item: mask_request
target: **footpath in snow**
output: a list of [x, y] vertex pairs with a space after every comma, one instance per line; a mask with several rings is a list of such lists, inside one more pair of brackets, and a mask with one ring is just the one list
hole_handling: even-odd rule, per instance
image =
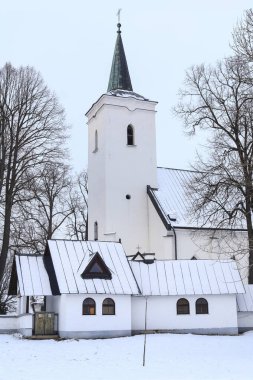
[[253, 332], [249, 332], [239, 336], [208, 336], [167, 334], [147, 335], [146, 366], [142, 367], [142, 360], [144, 336], [98, 340], [68, 340], [56, 341], [52, 340], [36, 341], [21, 339], [17, 336], [7, 335], [0, 335], [0, 380], [77, 380], [81, 379], [92, 380], [145, 380], [175, 380], [180, 379], [189, 380], [253, 380]]

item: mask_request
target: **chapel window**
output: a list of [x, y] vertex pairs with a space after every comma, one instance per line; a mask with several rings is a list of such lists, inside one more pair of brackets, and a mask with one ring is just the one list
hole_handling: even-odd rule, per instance
[[95, 134], [95, 143], [94, 152], [97, 152], [98, 148], [98, 133], [96, 129]]
[[128, 125], [127, 130], [127, 145], [134, 145], [134, 130], [132, 125]]
[[95, 221], [94, 226], [94, 240], [98, 240], [98, 225], [97, 221]]
[[196, 314], [208, 314], [208, 302], [207, 300], [203, 298], [199, 298], [198, 300], [197, 298], [196, 305]]
[[115, 303], [111, 298], [107, 298], [103, 301], [102, 308], [102, 314], [105, 315], [115, 315]]
[[190, 314], [190, 312], [189, 301], [187, 299], [183, 298], [182, 298], [177, 301], [177, 314]]
[[96, 313], [96, 304], [94, 300], [95, 299], [90, 298], [86, 298], [83, 302], [82, 310], [82, 314], [85, 315], [95, 315]]

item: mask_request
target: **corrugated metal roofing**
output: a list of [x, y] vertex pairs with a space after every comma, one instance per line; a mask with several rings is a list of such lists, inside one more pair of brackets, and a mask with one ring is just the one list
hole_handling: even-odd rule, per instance
[[16, 255], [15, 257], [20, 293], [23, 296], [41, 296], [52, 295], [51, 289], [47, 272], [44, 266], [43, 260], [43, 256], [25, 255]]
[[[91, 241], [51, 240], [48, 243], [60, 291], [60, 293], [69, 293], [73, 294], [77, 293], [106, 294], [139, 294], [138, 288], [121, 243], [109, 242]], [[81, 275], [92, 257], [97, 251], [111, 272], [112, 276], [112, 280], [102, 279], [82, 279]]]
[[236, 263], [232, 260], [226, 261], [204, 260], [162, 260], [160, 261], [155, 261], [151, 264], [146, 264], [142, 262], [132, 261], [130, 263], [132, 269], [140, 289], [144, 296], [175, 295], [192, 295], [229, 294], [236, 294], [245, 292]]
[[248, 284], [243, 286], [245, 286], [245, 293], [243, 294], [238, 294], [237, 297], [237, 303], [238, 311], [241, 312], [252, 312], [253, 310], [253, 285], [250, 285]]
[[[173, 226], [188, 227], [202, 227], [204, 222], [206, 228], [210, 228], [214, 227], [212, 224], [208, 223], [200, 218], [196, 221], [192, 216], [191, 211], [191, 192], [189, 188], [189, 185], [198, 172], [187, 170], [164, 168], [157, 168], [158, 190], [153, 190], [153, 193], [156, 199], [157, 205], [168, 220], [170, 222], [169, 216], [177, 221], [172, 221]], [[246, 228], [241, 219], [236, 228], [241, 229]], [[223, 228], [231, 228], [231, 225], [223, 225]]]
[[[155, 194], [160, 206], [166, 215], [171, 215], [169, 216], [173, 218], [177, 218], [173, 225], [177, 226], [186, 226], [190, 227], [191, 223], [187, 215], [190, 204], [189, 199], [189, 195], [186, 195], [188, 186], [188, 184], [193, 177], [195, 172], [186, 170], [173, 169], [163, 168], [157, 168], [158, 185], [158, 189]], [[196, 222], [195, 225], [196, 228]]]

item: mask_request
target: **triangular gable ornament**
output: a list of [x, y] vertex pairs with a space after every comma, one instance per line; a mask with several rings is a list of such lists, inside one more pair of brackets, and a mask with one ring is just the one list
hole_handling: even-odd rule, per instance
[[95, 253], [95, 254], [87, 265], [83, 272], [82, 271], [81, 277], [84, 279], [107, 279], [111, 280], [112, 276], [111, 272], [98, 252]]

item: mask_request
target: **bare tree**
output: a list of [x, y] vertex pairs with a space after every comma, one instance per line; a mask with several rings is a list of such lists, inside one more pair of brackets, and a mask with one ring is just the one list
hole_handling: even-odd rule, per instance
[[63, 151], [61, 148], [65, 135], [64, 112], [62, 108], [59, 104], [54, 94], [51, 93], [41, 77], [32, 67], [21, 67], [17, 69], [10, 64], [6, 64], [0, 71], [0, 145], [1, 149], [0, 154], [0, 185], [1, 197], [0, 202], [2, 209], [3, 238], [0, 257], [0, 281], [3, 277], [6, 263], [10, 240], [11, 223], [13, 215], [14, 206], [26, 200], [26, 190], [28, 185], [27, 181], [47, 162], [57, 160], [62, 156]]
[[79, 240], [87, 240], [88, 218], [87, 220], [88, 200], [88, 180], [87, 171], [83, 170], [77, 177], [74, 186], [73, 190], [70, 197], [71, 207], [73, 211], [68, 221], [68, 235], [72, 238]]
[[232, 44], [232, 48], [237, 55], [253, 63], [253, 9], [249, 9], [245, 11], [243, 18], [239, 21], [232, 34], [233, 40]]
[[210, 155], [205, 159], [198, 157], [195, 168], [198, 172], [194, 181], [190, 184], [190, 190], [192, 205], [192, 213], [202, 225], [210, 224], [214, 228], [247, 228], [248, 241], [249, 267], [248, 277], [249, 283], [253, 283], [253, 229], [252, 222], [253, 198], [253, 72], [250, 64], [243, 58], [238, 56], [225, 59], [214, 67], [201, 65], [192, 67], [186, 74], [185, 89], [181, 91], [181, 100], [176, 108], [176, 112], [183, 120], [187, 132], [193, 134], [199, 129], [206, 129], [211, 133], [207, 146]]
[[70, 201], [70, 195], [72, 191], [72, 179], [69, 167], [63, 163], [55, 162], [48, 162], [42, 169], [37, 171], [36, 175], [32, 175], [28, 182], [27, 192], [29, 201], [23, 202], [19, 205], [18, 222], [13, 222], [14, 230], [14, 238], [13, 247], [20, 252], [24, 251], [32, 253], [43, 253], [46, 245], [46, 242], [58, 233], [61, 237], [65, 235], [64, 224], [68, 218], [72, 215], [74, 211]]

